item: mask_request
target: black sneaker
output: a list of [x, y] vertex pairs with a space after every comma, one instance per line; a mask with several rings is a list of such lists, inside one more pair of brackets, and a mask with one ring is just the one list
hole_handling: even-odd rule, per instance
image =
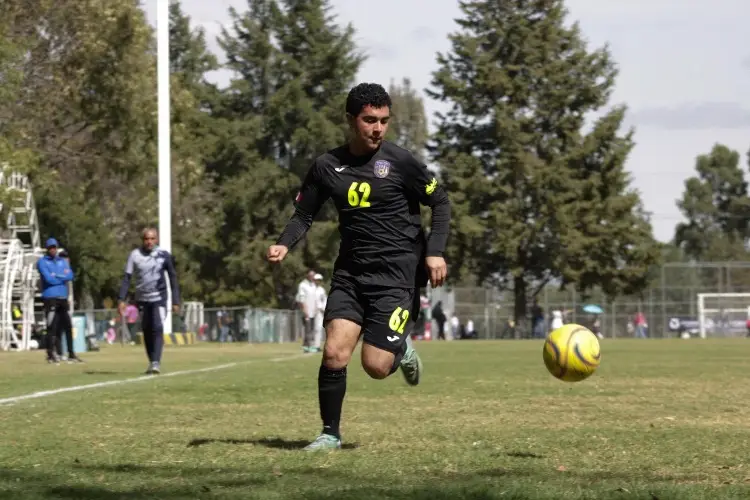
[[53, 356], [51, 357], [47, 357], [47, 363], [50, 364], [60, 365], [60, 361], [58, 357], [57, 356]]
[[75, 355], [68, 357], [67, 362], [67, 363], [71, 364], [80, 363], [84, 363], [84, 361], [79, 357]]

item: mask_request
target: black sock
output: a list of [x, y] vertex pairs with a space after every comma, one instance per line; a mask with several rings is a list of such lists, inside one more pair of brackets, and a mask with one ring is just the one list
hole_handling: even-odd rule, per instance
[[347, 369], [345, 368], [332, 370], [322, 365], [320, 366], [318, 381], [320, 412], [323, 423], [323, 432], [340, 438], [340, 433], [339, 426], [344, 397], [346, 390], [346, 379]]
[[404, 356], [407, 348], [406, 342], [403, 342], [401, 351], [395, 354], [394, 360], [390, 373], [391, 375], [397, 371]]

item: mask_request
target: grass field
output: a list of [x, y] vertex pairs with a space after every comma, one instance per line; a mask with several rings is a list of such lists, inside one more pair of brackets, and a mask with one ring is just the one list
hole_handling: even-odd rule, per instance
[[[591, 379], [572, 385], [554, 380], [543, 367], [540, 341], [420, 343], [426, 371], [420, 387], [407, 387], [399, 373], [385, 381], [369, 380], [356, 362], [350, 368], [343, 429], [346, 450], [312, 455], [298, 450], [319, 432], [316, 385], [319, 355], [298, 356], [297, 346], [263, 345], [167, 347], [163, 364], [165, 372], [239, 363], [216, 371], [157, 378], [22, 401], [0, 407], [0, 499], [231, 499], [360, 500], [619, 499], [677, 500], [750, 498], [750, 385], [747, 379], [750, 356], [750, 343], [743, 339], [719, 341], [679, 340], [602, 340], [603, 365]], [[0, 353], [0, 399], [45, 390], [105, 381], [137, 378], [146, 366], [141, 348], [113, 346], [85, 355], [86, 365], [47, 366], [42, 353]]]

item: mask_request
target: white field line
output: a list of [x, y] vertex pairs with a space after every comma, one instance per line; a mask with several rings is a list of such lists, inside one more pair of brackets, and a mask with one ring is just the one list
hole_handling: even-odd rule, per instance
[[158, 380], [167, 377], [171, 377], [216, 371], [238, 366], [265, 361], [278, 362], [301, 358], [310, 354], [298, 354], [294, 355], [268, 359], [257, 359], [239, 362], [235, 362], [198, 369], [187, 370], [172, 372], [156, 376], [146, 375], [133, 378], [114, 380], [89, 384], [68, 387], [36, 392], [18, 396], [0, 399], [0, 406], [7, 405], [11, 405], [24, 400], [41, 398], [69, 392], [81, 391], [104, 387], [121, 385], [149, 380]]

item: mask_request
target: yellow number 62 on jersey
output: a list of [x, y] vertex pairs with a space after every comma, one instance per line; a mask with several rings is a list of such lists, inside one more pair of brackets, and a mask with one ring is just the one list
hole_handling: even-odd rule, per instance
[[350, 186], [348, 193], [348, 201], [350, 206], [363, 208], [370, 207], [369, 197], [371, 193], [371, 187], [369, 183], [365, 182], [360, 183], [355, 181]]
[[409, 311], [404, 309], [398, 306], [394, 311], [390, 317], [389, 322], [389, 326], [395, 333], [403, 334], [409, 317]]

